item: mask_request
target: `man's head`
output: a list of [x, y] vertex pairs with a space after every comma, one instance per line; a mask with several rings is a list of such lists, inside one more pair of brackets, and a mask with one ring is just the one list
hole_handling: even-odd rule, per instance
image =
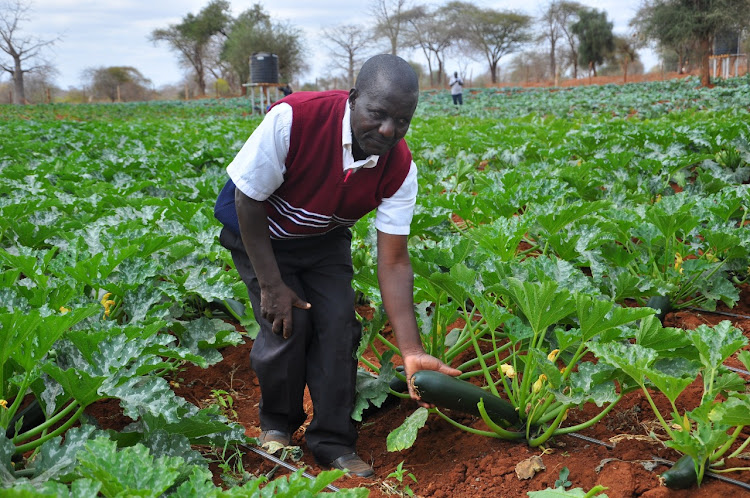
[[385, 54], [375, 56], [366, 61], [359, 73], [354, 87], [349, 93], [354, 156], [358, 159], [371, 155], [380, 155], [387, 152], [403, 138], [407, 132], [418, 101], [419, 91], [418, 79], [412, 68], [405, 60], [393, 55]]
[[458, 78], [458, 74], [456, 70], [454, 73], [454, 77], [457, 78]]

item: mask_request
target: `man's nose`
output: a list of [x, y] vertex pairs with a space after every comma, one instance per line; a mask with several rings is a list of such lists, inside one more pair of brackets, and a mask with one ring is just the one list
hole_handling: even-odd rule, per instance
[[395, 132], [395, 122], [391, 119], [386, 119], [381, 122], [378, 132], [382, 135], [389, 138], [394, 136]]

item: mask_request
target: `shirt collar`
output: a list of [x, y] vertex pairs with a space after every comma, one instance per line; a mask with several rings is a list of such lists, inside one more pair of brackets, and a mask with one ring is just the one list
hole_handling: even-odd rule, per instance
[[356, 161], [354, 160], [352, 147], [353, 140], [350, 119], [350, 109], [349, 100], [347, 99], [342, 125], [342, 145], [344, 153], [344, 159], [343, 170], [366, 168], [372, 168], [376, 166], [379, 159], [379, 155], [371, 155], [362, 160]]

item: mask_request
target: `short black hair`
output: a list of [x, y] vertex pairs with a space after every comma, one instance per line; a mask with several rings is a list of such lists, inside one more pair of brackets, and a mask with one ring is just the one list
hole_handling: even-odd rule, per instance
[[419, 91], [419, 84], [417, 75], [409, 63], [403, 59], [397, 56], [389, 54], [381, 54], [372, 57], [365, 62], [359, 72], [355, 83], [355, 87], [359, 92], [364, 92], [376, 85], [383, 84], [390, 86], [394, 85], [399, 87], [403, 90], [418, 95]]

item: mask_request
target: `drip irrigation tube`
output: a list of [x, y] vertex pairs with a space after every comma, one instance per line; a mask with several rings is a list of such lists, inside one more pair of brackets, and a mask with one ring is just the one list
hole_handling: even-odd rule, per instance
[[[747, 483], [708, 471], [706, 471], [703, 475], [731, 484], [736, 485], [745, 489], [750, 490], [750, 483]], [[571, 433], [567, 436], [572, 436], [592, 443], [601, 445], [613, 450], [614, 446], [597, 439], [585, 436], [575, 433]], [[676, 463], [669, 460], [663, 459], [656, 457], [652, 457], [652, 460], [657, 463], [666, 465], [671, 467]]]
[[686, 309], [698, 312], [712, 314], [720, 315], [738, 318], [746, 319], [750, 319], [750, 316], [715, 310], [707, 310], [699, 308], [691, 307], [687, 307], [683, 309]]
[[[293, 472], [299, 471], [300, 469], [260, 449], [259, 448], [247, 445], [240, 445], [243, 449], [249, 450], [276, 464], [284, 467]], [[303, 471], [301, 475], [311, 480], [315, 480], [315, 476]], [[330, 484], [325, 488], [337, 493], [340, 489]]]

